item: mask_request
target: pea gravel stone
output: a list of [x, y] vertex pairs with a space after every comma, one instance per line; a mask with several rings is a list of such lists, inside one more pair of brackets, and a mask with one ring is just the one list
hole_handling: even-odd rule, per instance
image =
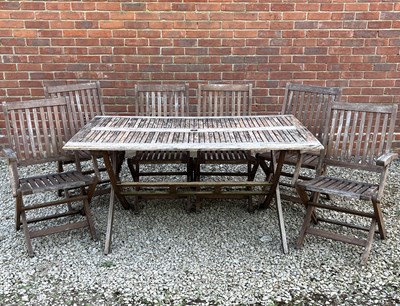
[[290, 254], [282, 254], [275, 207], [250, 214], [244, 209], [244, 200], [204, 200], [201, 213], [186, 214], [184, 200], [153, 200], [145, 202], [143, 210], [138, 215], [123, 209], [117, 202], [115, 215], [113, 249], [109, 255], [103, 255], [108, 203], [108, 195], [94, 198], [91, 204], [98, 240], [92, 241], [87, 230], [78, 230], [35, 239], [33, 243], [36, 256], [30, 259], [25, 250], [23, 233], [14, 229], [14, 202], [9, 185], [7, 168], [4, 161], [0, 161], [1, 226], [0, 235], [0, 305], [352, 305], [400, 305], [400, 179], [400, 162], [396, 161], [391, 167], [385, 197], [382, 204], [388, 235], [385, 241], [376, 236], [367, 266], [358, 265], [362, 248], [338, 242], [309, 236], [301, 251], [294, 248], [304, 214], [304, 209], [301, 205], [283, 201], [283, 207]]

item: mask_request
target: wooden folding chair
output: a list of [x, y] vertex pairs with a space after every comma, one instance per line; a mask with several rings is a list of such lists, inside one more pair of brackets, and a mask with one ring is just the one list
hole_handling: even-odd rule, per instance
[[[188, 84], [176, 84], [154, 85], [137, 84], [135, 87], [135, 98], [136, 102], [135, 106], [136, 110], [135, 114], [139, 116], [152, 116], [156, 117], [163, 116], [188, 116], [189, 112], [189, 88]], [[151, 176], [186, 176], [186, 181], [192, 181], [193, 173], [193, 159], [188, 151], [139, 151], [132, 157], [127, 158], [127, 163], [134, 181], [139, 183], [140, 177]], [[143, 168], [143, 165], [181, 165], [185, 165], [185, 170], [175, 169], [168, 169], [162, 170], [158, 167], [154, 167], [150, 169]]]
[[[328, 112], [330, 118], [325, 130], [323, 144], [325, 149], [320, 158], [317, 170], [318, 175], [315, 179], [306, 181], [297, 181], [296, 188], [300, 197], [307, 208], [305, 219], [297, 243], [298, 248], [302, 247], [307, 234], [324, 237], [357, 245], [364, 247], [361, 263], [366, 264], [371, 248], [375, 232], [377, 231], [382, 239], [386, 238], [386, 233], [380, 201], [383, 197], [388, 165], [399, 156], [391, 151], [398, 105], [350, 103], [335, 102], [330, 105]], [[312, 226], [314, 217], [317, 224], [326, 223], [367, 231], [367, 238], [362, 238], [334, 232], [332, 230], [322, 229]], [[340, 219], [339, 216], [345, 214], [370, 219], [370, 224], [366, 227], [359, 224], [361, 220]], [[351, 202], [340, 201], [341, 197], [372, 202], [372, 208], [358, 206]], [[320, 193], [338, 196], [339, 200], [335, 204], [332, 200], [325, 202], [320, 200]], [[339, 174], [328, 176], [330, 169], [343, 169], [349, 171], [349, 178]], [[358, 178], [354, 177], [357, 171], [361, 172]], [[312, 192], [311, 200], [306, 192]], [[320, 214], [321, 208], [327, 215]], [[374, 176], [378, 177], [374, 183]], [[326, 166], [327, 173], [323, 170]], [[343, 174], [343, 170], [338, 171]]]
[[[2, 107], [4, 115], [9, 146], [2, 151], [7, 159], [11, 184], [13, 195], [16, 199], [16, 229], [20, 230], [21, 224], [24, 231], [26, 244], [29, 256], [34, 256], [31, 239], [42, 236], [69, 230], [88, 227], [91, 235], [95, 239], [95, 231], [90, 211], [89, 204], [95, 190], [97, 181], [97, 177], [83, 175], [80, 169], [79, 159], [75, 158], [75, 170], [55, 173], [43, 170], [49, 162], [71, 161], [72, 157], [62, 150], [63, 145], [70, 137], [76, 127], [73, 126], [74, 121], [70, 118], [71, 112], [65, 97], [8, 103], [3, 102]], [[44, 227], [44, 221], [52, 219], [66, 219], [70, 215], [83, 213], [85, 215], [73, 223], [66, 220], [63, 224], [59, 224], [45, 228], [36, 228], [31, 224], [40, 222]], [[64, 197], [45, 202], [38, 196], [43, 193], [54, 192], [62, 189]], [[83, 208], [72, 209], [71, 202], [82, 202]], [[39, 173], [32, 174], [32, 165], [42, 165]], [[28, 201], [24, 201], [27, 197], [31, 197]]]
[[[334, 101], [340, 99], [342, 89], [334, 87], [313, 86], [291, 83], [286, 84], [284, 99], [281, 114], [292, 114], [309, 130], [322, 142], [324, 128], [326, 123], [328, 106]], [[287, 177], [292, 178], [290, 182], [281, 179], [280, 186], [293, 187], [295, 183], [298, 179], [307, 180], [313, 179], [318, 162], [319, 154], [307, 152], [298, 152], [294, 153], [286, 152], [284, 165], [290, 166], [283, 169], [280, 177]], [[271, 153], [263, 153], [257, 155], [260, 165], [266, 171], [272, 174], [272, 158]], [[282, 198], [295, 202], [302, 202], [299, 198], [288, 193], [281, 193]], [[302, 169], [308, 169], [313, 171], [311, 173], [306, 171], [302, 171]], [[270, 162], [269, 166], [265, 161]]]
[[[71, 137], [96, 116], [103, 115], [105, 114], [101, 91], [100, 82], [98, 81], [92, 81], [83, 83], [50, 86], [49, 84], [44, 89], [46, 98], [57, 97], [67, 97], [70, 104], [71, 116], [74, 124]], [[105, 175], [99, 182], [96, 190], [95, 195], [100, 195], [109, 192], [109, 178]], [[87, 160], [91, 160], [90, 152], [82, 151], [79, 152], [81, 161]], [[58, 171], [63, 173], [64, 165], [74, 161], [58, 161]], [[84, 174], [92, 174], [95, 169], [91, 168], [89, 169], [85, 169]], [[101, 172], [105, 173], [106, 171], [105, 167], [98, 167], [97, 169]], [[119, 165], [121, 165], [122, 161], [118, 161]], [[97, 157], [101, 159], [101, 155]]]
[[[238, 121], [240, 116], [250, 115], [252, 106], [252, 84], [198, 84], [198, 97], [197, 112], [198, 116], [238, 116]], [[253, 181], [257, 168], [257, 161], [250, 151], [243, 150], [229, 151], [216, 151], [211, 149], [210, 151], [204, 151], [198, 152], [194, 162], [195, 166], [194, 171], [194, 176], [196, 181], [201, 181], [202, 177], [223, 176], [228, 176], [245, 177], [249, 181]], [[213, 170], [201, 166], [206, 164], [223, 165], [242, 165], [246, 166], [246, 170], [239, 169], [225, 170]], [[252, 206], [250, 202], [248, 208], [252, 211]], [[252, 201], [250, 196], [249, 201]]]

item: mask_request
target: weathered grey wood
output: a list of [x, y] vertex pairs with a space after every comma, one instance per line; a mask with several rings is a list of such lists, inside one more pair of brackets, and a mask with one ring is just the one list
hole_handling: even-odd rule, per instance
[[[238, 119], [234, 118], [228, 122], [224, 122], [224, 125], [218, 125], [211, 127], [215, 131], [221, 130], [221, 134], [214, 134], [220, 143], [220, 139], [226, 139], [234, 141], [236, 137], [246, 138], [246, 131], [252, 130], [251, 126], [245, 124], [240, 120], [239, 116], [250, 115], [252, 106], [252, 84], [199, 84], [198, 89], [198, 95], [197, 112], [198, 116], [238, 116]], [[202, 177], [213, 176], [245, 176], [249, 181], [253, 179], [252, 175], [256, 172], [257, 162], [251, 151], [229, 150], [222, 152], [215, 151], [215, 148], [210, 147], [208, 151], [199, 151], [194, 161], [194, 179], [200, 181]], [[205, 164], [240, 164], [248, 166], [246, 171], [235, 171], [231, 170], [222, 172], [216, 171], [204, 171], [201, 166]], [[203, 134], [198, 134], [200, 139], [209, 139], [210, 135], [205, 129]], [[232, 132], [228, 132], [229, 129], [236, 129]]]
[[[398, 107], [397, 105], [379, 105], [368, 103], [352, 103], [334, 102], [329, 107], [328, 112], [330, 118], [325, 130], [323, 142], [325, 149], [321, 155], [317, 170], [318, 176], [314, 179], [296, 183], [296, 188], [304, 204], [308, 207], [306, 216], [296, 246], [301, 247], [307, 234], [316, 235], [345, 242], [364, 246], [364, 251], [360, 261], [364, 264], [367, 262], [377, 225], [381, 240], [386, 238], [386, 231], [380, 202], [383, 196], [387, 173], [387, 169], [391, 161], [398, 157], [391, 149]], [[371, 220], [367, 238], [362, 240], [344, 235], [322, 231], [312, 228], [310, 215], [314, 213], [316, 208], [336, 211], [342, 213], [361, 216]], [[322, 204], [318, 202], [320, 193], [372, 202], [372, 206], [369, 211], [361, 211], [343, 206], [342, 202]], [[324, 175], [325, 168], [337, 167], [362, 170], [365, 181], [358, 181]], [[361, 229], [359, 226], [329, 219], [329, 223]], [[313, 200], [308, 198], [307, 191], [314, 194]], [[321, 223], [328, 220], [321, 218], [316, 218]], [[379, 183], [371, 183], [374, 176]]]
[[[44, 87], [45, 97], [50, 98], [65, 97], [68, 102], [67, 113], [68, 111], [68, 120], [72, 119], [71, 132], [70, 136], [68, 138], [75, 134], [82, 128], [92, 119], [97, 116], [105, 114], [101, 91], [100, 82], [98, 81], [90, 81], [90, 82], [52, 86], [48, 85]], [[109, 179], [101, 179], [98, 183], [98, 187], [96, 190], [95, 195], [100, 195], [109, 192]], [[81, 161], [82, 160], [89, 160], [93, 157], [86, 151], [79, 151]], [[64, 164], [72, 163], [74, 159], [58, 162], [58, 171], [63, 172]], [[89, 169], [84, 173], [89, 174], [94, 173], [96, 169]], [[104, 172], [106, 168], [98, 168], [96, 171]], [[64, 118], [64, 120], [67, 120], [66, 114]]]
[[[65, 97], [60, 97], [29, 101], [9, 103], [3, 102], [2, 105], [9, 147], [3, 150], [9, 165], [9, 172], [13, 194], [16, 199], [16, 229], [23, 227], [28, 254], [33, 257], [33, 249], [31, 239], [41, 236], [83, 227], [88, 227], [91, 235], [96, 236], [89, 207], [89, 202], [96, 186], [97, 178], [83, 175], [79, 170], [59, 173], [49, 173], [38, 175], [29, 174], [30, 167], [26, 171], [26, 176], [20, 176], [21, 168], [36, 164], [45, 164], [49, 162], [71, 160], [72, 156], [63, 150], [64, 143], [71, 137], [73, 120], [69, 120], [68, 104]], [[82, 202], [86, 220], [72, 223], [65, 223], [57, 227], [49, 226], [41, 230], [33, 230], [28, 224], [82, 213], [82, 209], [76, 210], [71, 210], [69, 205], [73, 202]], [[63, 189], [66, 194], [61, 200], [25, 204], [24, 200], [27, 195], [55, 192]], [[57, 205], [66, 207], [68, 210], [62, 213], [40, 215], [44, 209]], [[32, 218], [27, 216], [28, 211], [36, 210], [37, 217]], [[79, 161], [75, 160], [76, 167], [79, 168]], [[89, 186], [86, 191], [84, 189]]]
[[[212, 150], [250, 150], [259, 151], [278, 150], [311, 151], [318, 152], [324, 147], [308, 130], [303, 128], [300, 122], [293, 115], [275, 115], [273, 116], [240, 116], [243, 123], [253, 128], [245, 132], [242, 128], [228, 127], [222, 127], [220, 122], [229, 121], [233, 117], [169, 117], [157, 118], [156, 123], [152, 117], [106, 116], [98, 116], [65, 144], [64, 149], [73, 150], [81, 149], [99, 151], [106, 149], [120, 151], [163, 150], [167, 151], [186, 150], [194, 152]], [[155, 131], [164, 130], [166, 135], [165, 142], [158, 142]], [[180, 133], [181, 142], [174, 142], [173, 136]], [[118, 129], [113, 130], [108, 128], [116, 127], [124, 124], [128, 129]], [[274, 129], [265, 129], [265, 124], [276, 125]], [[230, 135], [229, 139], [221, 138], [221, 134]], [[141, 130], [137, 131], [132, 126], [141, 126]], [[250, 135], [250, 137], [236, 137], [244, 134]], [[219, 126], [213, 133], [212, 126]], [[180, 128], [183, 126], [190, 126], [187, 130]], [[107, 127], [107, 133], [103, 128]], [[272, 121], [273, 117], [278, 120]]]
[[[189, 88], [188, 84], [165, 84], [161, 85], [149, 84], [137, 84], [135, 87], [135, 104], [136, 114], [142, 116], [149, 116], [151, 121], [155, 117], [188, 116], [189, 112]], [[182, 148], [176, 151], [167, 151], [150, 148], [148, 149], [143, 148], [137, 150], [136, 154], [132, 157], [127, 159], [127, 163], [134, 181], [139, 181], [141, 176], [169, 176], [186, 175], [187, 181], [191, 181], [193, 176], [193, 160], [186, 148]], [[116, 138], [118, 142], [129, 141], [136, 141], [137, 136], [130, 137], [127, 133], [131, 131], [136, 133], [141, 132], [147, 133], [149, 131], [140, 124], [135, 124], [131, 127], [126, 124], [118, 125], [118, 127], [107, 126], [107, 131], [117, 132], [121, 132], [120, 137]], [[174, 127], [172, 129], [167, 126], [157, 129], [157, 120], [154, 120], [154, 125], [151, 132], [153, 136], [149, 142], [154, 144], [159, 139], [163, 142], [171, 142], [175, 136], [181, 132]], [[165, 171], [161, 172], [156, 169], [153, 171], [146, 171], [140, 167], [144, 164], [186, 164], [186, 170], [182, 171]]]
[[[105, 253], [110, 252], [114, 205], [113, 199], [115, 194], [124, 206], [128, 206], [125, 198], [121, 193], [121, 187], [116, 177], [116, 164], [111, 161], [109, 152], [115, 157], [119, 151], [138, 151], [147, 149], [162, 150], [169, 152], [175, 151], [179, 148], [192, 151], [195, 156], [198, 151], [206, 151], [211, 149], [219, 151], [223, 150], [232, 151], [239, 149], [257, 149], [264, 152], [272, 149], [283, 152], [287, 150], [311, 150], [320, 151], [323, 147], [319, 141], [292, 115], [272, 116], [235, 116], [212, 117], [137, 117], [115, 116], [98, 116], [76, 134], [64, 145], [64, 149], [72, 150], [76, 149], [89, 150], [96, 152], [102, 151], [113, 188], [112, 189], [106, 237]], [[281, 204], [279, 199], [276, 204], [282, 238], [282, 245], [285, 252], [287, 251], [286, 239], [284, 228]], [[271, 187], [268, 193], [273, 195], [277, 187], [282, 159], [281, 157], [276, 165], [276, 170], [271, 182]], [[164, 130], [164, 136], [160, 138], [154, 130]], [[219, 135], [228, 135], [232, 133], [233, 137], [224, 138]], [[245, 196], [251, 195], [250, 191], [244, 190]], [[142, 131], [137, 132], [134, 127], [140, 128]], [[245, 125], [249, 127], [249, 131], [244, 130]], [[236, 122], [240, 122], [240, 126], [236, 127]], [[214, 193], [209, 196], [220, 196]], [[198, 134], [203, 134], [200, 138]], [[137, 185], [133, 188], [142, 186]], [[213, 133], [212, 129], [216, 129]]]
[[[291, 83], [286, 83], [285, 92], [281, 114], [293, 114], [318, 140], [322, 141], [323, 137], [324, 127], [327, 121], [327, 112], [329, 104], [335, 101], [339, 101], [341, 96], [341, 89], [334, 87], [313, 86]], [[287, 170], [282, 172], [281, 176], [291, 177], [292, 184], [284, 184], [289, 187], [294, 187], [295, 182], [299, 179], [306, 180], [312, 179], [314, 176], [305, 175], [301, 175], [301, 168], [316, 170], [318, 163], [319, 153], [303, 151], [303, 152], [286, 153], [285, 164], [295, 167], [293, 172]], [[257, 154], [258, 161], [266, 166], [265, 161], [271, 161], [271, 154]], [[299, 198], [294, 197], [290, 195], [282, 194], [283, 198], [296, 202], [301, 202]]]

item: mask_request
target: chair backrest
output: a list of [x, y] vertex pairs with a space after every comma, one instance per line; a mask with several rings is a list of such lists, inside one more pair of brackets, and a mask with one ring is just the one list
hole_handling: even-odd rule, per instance
[[54, 97], [68, 97], [71, 105], [72, 117], [75, 123], [75, 127], [74, 134], [75, 133], [97, 115], [104, 115], [104, 109], [101, 92], [100, 83], [99, 81], [93, 81], [93, 82], [74, 84], [50, 86], [45, 86], [45, 95], [47, 98]]
[[4, 115], [9, 147], [16, 153], [18, 160], [18, 164], [23, 166], [61, 160], [71, 160], [71, 155], [66, 154], [62, 149], [66, 141], [72, 137], [72, 122], [69, 114], [70, 110], [68, 106], [67, 98], [61, 97], [20, 102], [2, 103], [2, 107]]
[[197, 110], [198, 116], [228, 116], [226, 115], [237, 116], [250, 115], [252, 107], [252, 84], [198, 84], [198, 101]]
[[290, 83], [286, 84], [282, 114], [291, 114], [301, 121], [304, 126], [315, 136], [322, 142], [323, 137], [323, 133], [327, 117], [328, 105], [334, 101], [339, 101], [341, 94], [341, 88], [330, 87], [314, 86]]
[[334, 102], [329, 106], [328, 111], [330, 118], [329, 124], [326, 127], [324, 139], [323, 143], [325, 148], [324, 161], [326, 165], [344, 166], [350, 168], [380, 172], [380, 168], [376, 164], [377, 158], [386, 153], [390, 153], [394, 134], [395, 123], [398, 109], [396, 104], [348, 103], [342, 102]]
[[188, 116], [189, 112], [189, 88], [188, 84], [167, 84], [163, 85], [137, 84], [135, 86], [136, 114], [140, 116]]

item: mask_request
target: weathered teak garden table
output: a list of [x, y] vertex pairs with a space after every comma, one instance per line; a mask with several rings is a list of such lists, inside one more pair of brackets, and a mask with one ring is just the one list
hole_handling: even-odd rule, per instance
[[[323, 148], [320, 142], [292, 115], [271, 115], [267, 116], [195, 117], [142, 117], [120, 116], [100, 116], [96, 117], [65, 144], [64, 149], [69, 150], [85, 150], [95, 152], [102, 152], [112, 186], [107, 227], [105, 247], [104, 254], [110, 253], [111, 247], [111, 241], [114, 210], [114, 200], [115, 194], [126, 209], [130, 206], [121, 191], [121, 185], [116, 176], [117, 158], [118, 153], [125, 151], [162, 150], [168, 151], [183, 150], [193, 152], [194, 157], [197, 151], [206, 150], [249, 150], [257, 152], [276, 151], [280, 152], [266, 200], [268, 203], [275, 194], [283, 250], [286, 254], [288, 251], [278, 185], [283, 160], [286, 151], [319, 151]], [[195, 182], [186, 182], [186, 187], [193, 189]]]

